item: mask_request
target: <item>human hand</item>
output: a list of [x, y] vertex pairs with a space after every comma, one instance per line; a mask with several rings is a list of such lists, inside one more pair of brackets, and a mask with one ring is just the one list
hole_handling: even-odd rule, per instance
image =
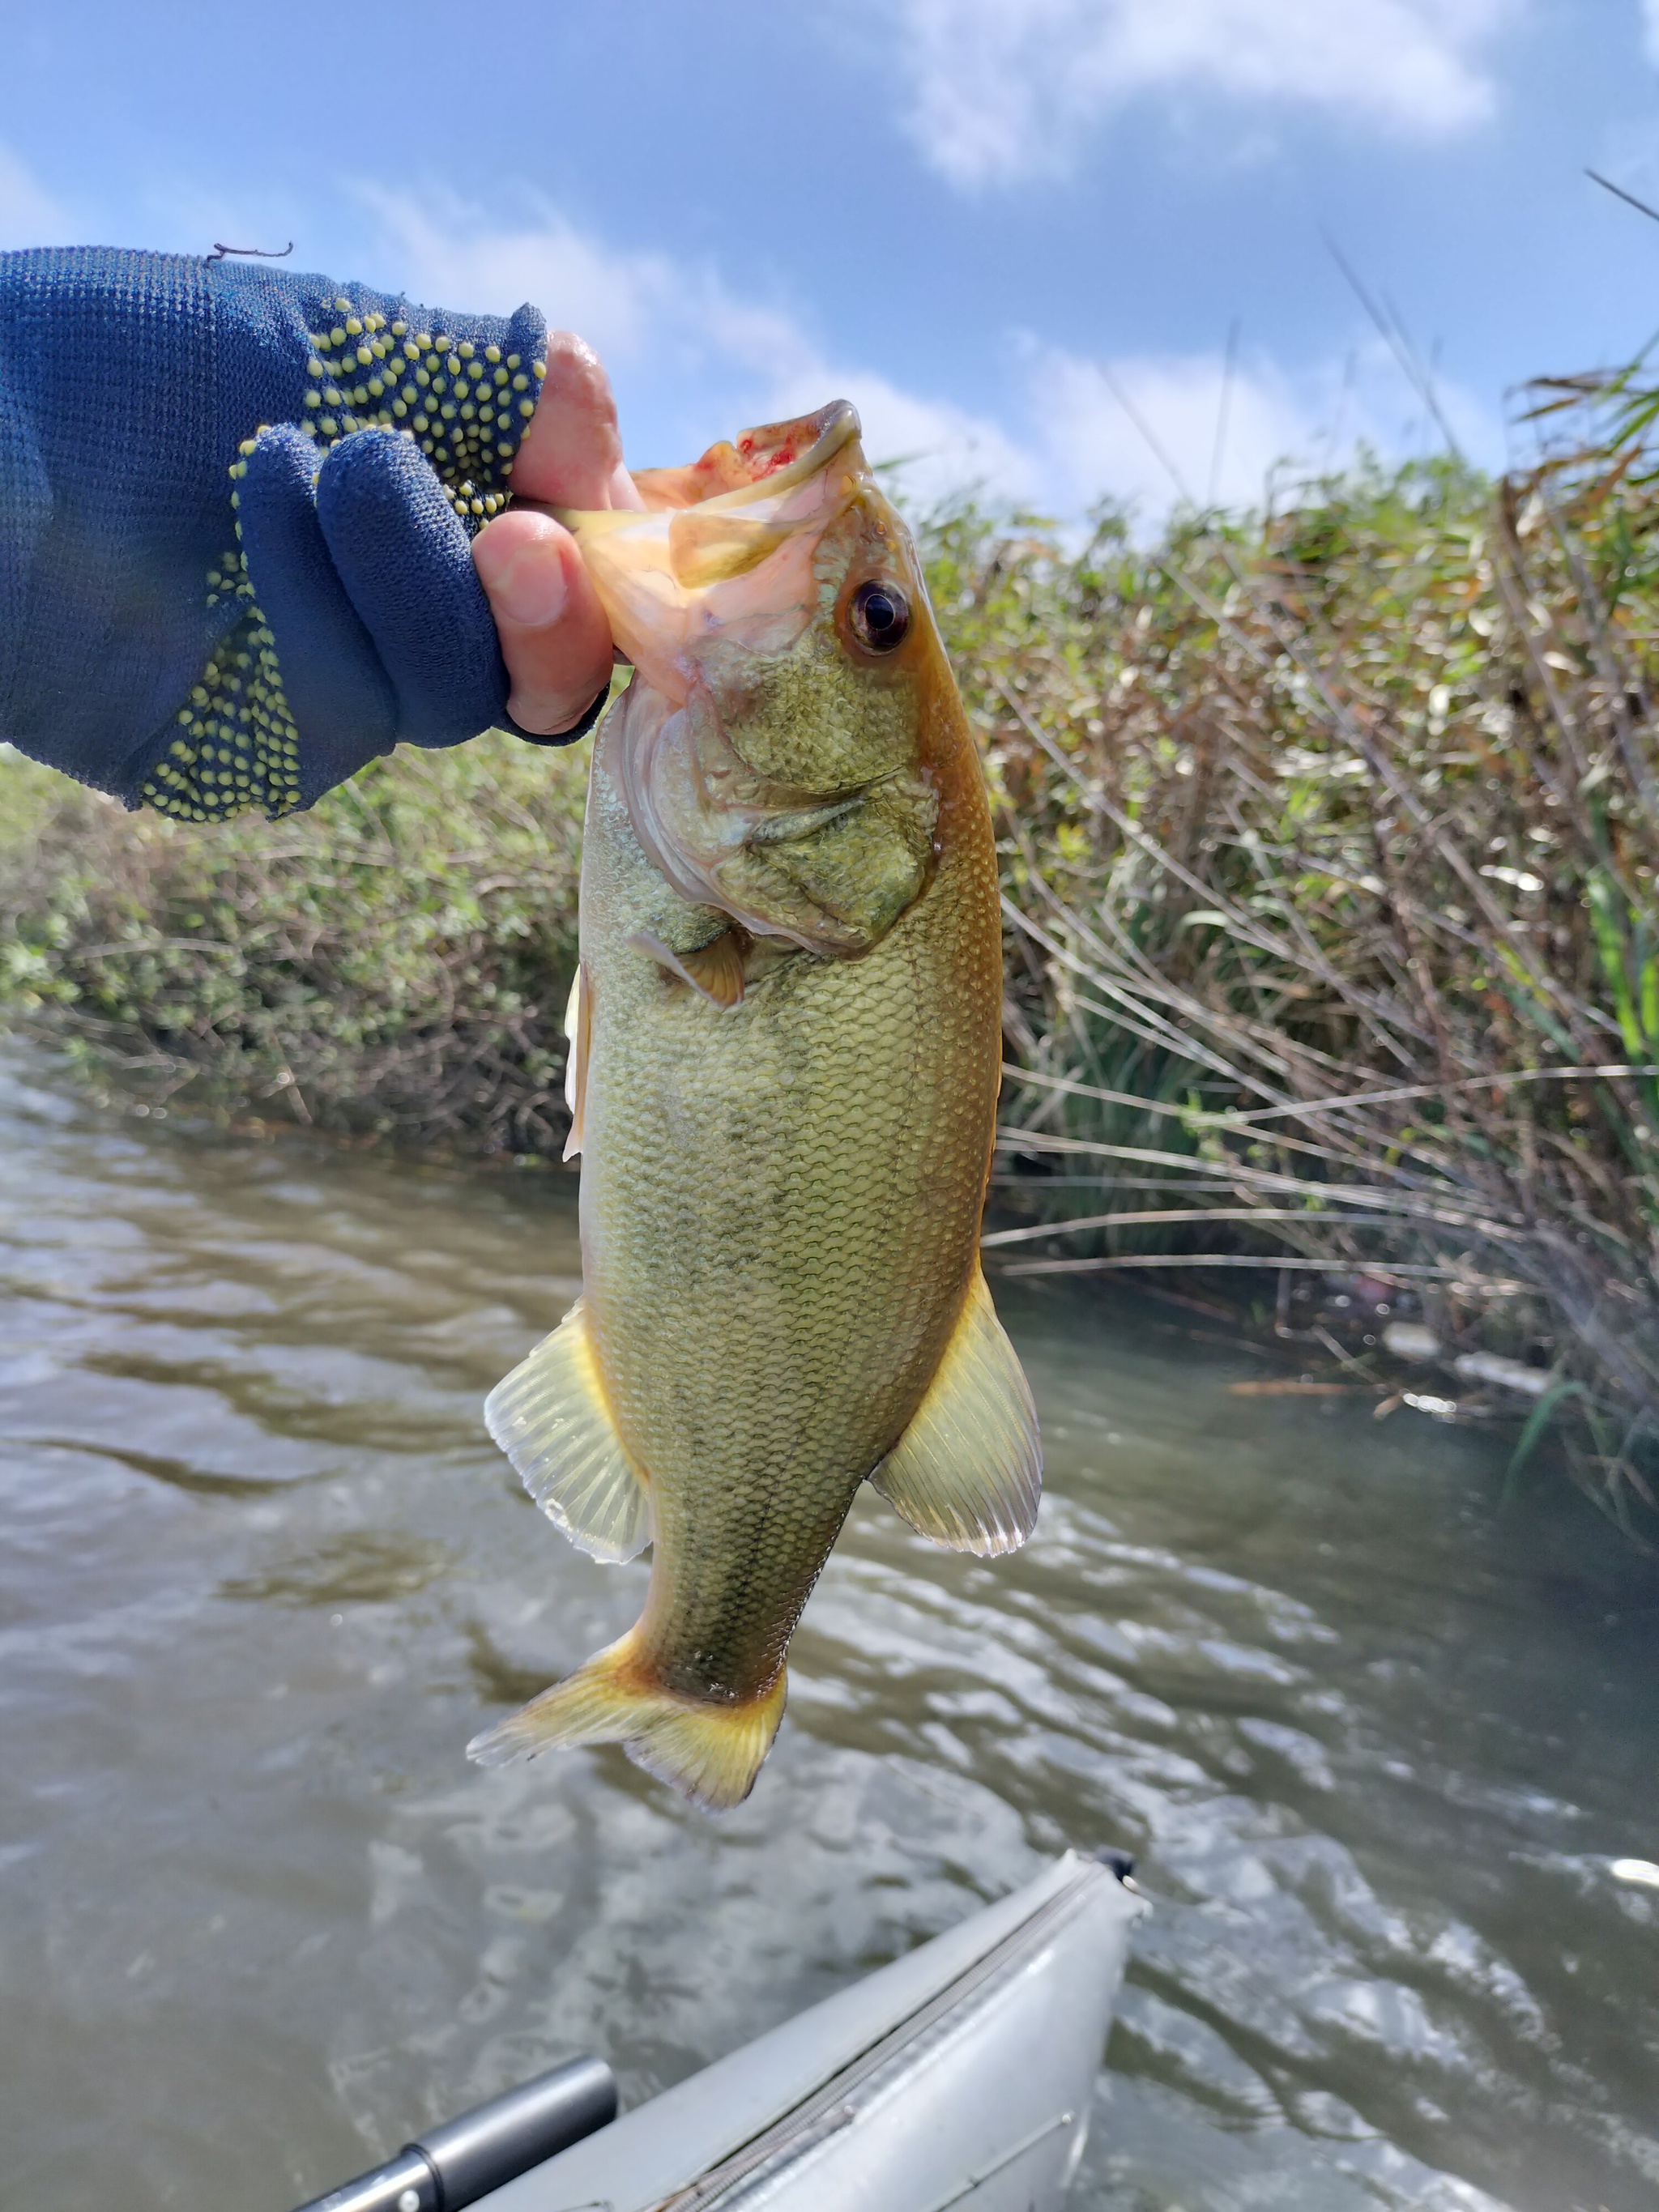
[[29, 580], [20, 620], [0, 623], [0, 738], [118, 799], [195, 822], [305, 808], [399, 744], [444, 749], [508, 721], [544, 743], [573, 738], [607, 682], [611, 655], [605, 620], [572, 541], [537, 506], [632, 504], [608, 383], [591, 352], [526, 306], [508, 318], [447, 314], [359, 285], [233, 260], [68, 248], [0, 255], [0, 414], [27, 465], [0, 505], [0, 573]]
[[[608, 623], [573, 536], [549, 515], [519, 507], [491, 520], [472, 542], [475, 567], [489, 603], [512, 687], [507, 708], [519, 726], [533, 734], [557, 735], [576, 722], [609, 678], [613, 649]], [[644, 503], [624, 465], [614, 397], [604, 368], [592, 349], [572, 332], [549, 335], [545, 376], [536, 411], [520, 442], [511, 476], [514, 497], [590, 510], [641, 507]]]

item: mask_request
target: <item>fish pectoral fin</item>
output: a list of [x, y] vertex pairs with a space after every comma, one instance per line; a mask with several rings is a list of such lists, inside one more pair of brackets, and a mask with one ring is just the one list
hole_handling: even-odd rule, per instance
[[676, 952], [655, 935], [643, 931], [634, 933], [628, 940], [631, 947], [647, 955], [668, 972], [725, 1011], [740, 1003], [744, 992], [747, 934], [729, 928], [708, 944], [691, 951]]
[[528, 1492], [576, 1547], [602, 1562], [620, 1562], [634, 1557], [652, 1538], [649, 1488], [617, 1433], [589, 1340], [582, 1302], [579, 1298], [556, 1328], [497, 1385], [485, 1402], [485, 1421], [491, 1437], [507, 1456]]
[[708, 1809], [726, 1809], [747, 1797], [778, 1729], [787, 1695], [782, 1669], [770, 1689], [756, 1698], [726, 1705], [675, 1696], [655, 1685], [640, 1661], [633, 1630], [568, 1678], [469, 1743], [468, 1756], [487, 1767], [510, 1765], [554, 1747], [619, 1741], [634, 1761]]
[[578, 962], [562, 1024], [568, 1046], [563, 1097], [570, 1116], [570, 1128], [562, 1158], [567, 1162], [582, 1150], [585, 1097], [592, 1026], [592, 990], [586, 978], [585, 963]]
[[1035, 1407], [1021, 1364], [995, 1313], [982, 1272], [977, 1269], [961, 1315], [923, 1401], [901, 1437], [869, 1480], [920, 1534], [947, 1547], [989, 1557], [1018, 1548], [1034, 1527], [1041, 1493], [1042, 1452]]
[[810, 957], [802, 947], [792, 940], [766, 936], [755, 936], [750, 939], [744, 957], [744, 967], [745, 988], [751, 988], [786, 963], [798, 963]]

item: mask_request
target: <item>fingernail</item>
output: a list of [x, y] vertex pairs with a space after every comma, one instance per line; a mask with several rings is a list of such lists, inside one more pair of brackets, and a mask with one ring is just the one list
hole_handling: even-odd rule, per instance
[[556, 544], [538, 540], [521, 546], [485, 589], [496, 615], [526, 629], [550, 627], [563, 613], [568, 594], [562, 556]]

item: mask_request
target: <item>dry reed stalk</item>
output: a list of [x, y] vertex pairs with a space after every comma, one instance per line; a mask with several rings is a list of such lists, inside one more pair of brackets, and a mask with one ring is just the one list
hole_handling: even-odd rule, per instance
[[[1004, 1157], [1026, 1164], [1036, 1220], [1006, 1234], [1025, 1247], [1062, 1237], [1067, 1255], [1016, 1263], [1062, 1272], [1170, 1264], [1329, 1272], [1413, 1289], [1449, 1345], [1491, 1345], [1550, 1365], [1577, 1407], [1622, 1421], [1618, 1449], [1579, 1456], [1604, 1503], [1640, 1477], [1632, 1453], [1659, 1431], [1659, 927], [1651, 661], [1659, 639], [1658, 498], [1626, 460], [1595, 475], [1556, 466], [1492, 489], [1448, 463], [1316, 487], [1292, 509], [1251, 528], [1194, 517], [1144, 556], [1109, 527], [1075, 561], [1036, 534], [1000, 538], [959, 518], [941, 526], [938, 559], [1001, 806], [1011, 998]], [[1118, 1164], [1152, 1170], [1166, 1206], [1119, 1201]], [[1044, 1203], [1045, 1161], [1103, 1164]]]

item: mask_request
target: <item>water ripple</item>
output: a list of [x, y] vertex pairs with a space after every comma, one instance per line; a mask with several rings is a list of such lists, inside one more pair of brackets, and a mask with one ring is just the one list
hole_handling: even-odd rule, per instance
[[483, 1721], [574, 1664], [633, 1618], [644, 1569], [601, 1570], [567, 1548], [520, 1496], [481, 1431], [482, 1394], [561, 1314], [580, 1282], [570, 1179], [444, 1170], [137, 1123], [88, 1109], [37, 1059], [0, 1059], [0, 1876], [7, 1888], [0, 2205], [210, 2203], [226, 2212], [280, 2212], [440, 2117], [577, 2048], [604, 2050], [637, 2099], [954, 1922], [1066, 1844], [1129, 1844], [1158, 1909], [1139, 1940], [1076, 2201], [1109, 2212], [1491, 2212], [1649, 2207], [1659, 2174], [1659, 1894], [1615, 1876], [1615, 1862], [1657, 1857], [1659, 1596], [1650, 1572], [1584, 1509], [1547, 1492], [1500, 1517], [1496, 1448], [1402, 1414], [1382, 1429], [1336, 1401], [1241, 1401], [1226, 1390], [1238, 1367], [1155, 1304], [1025, 1288], [1003, 1300], [1044, 1413], [1050, 1483], [1036, 1538], [1017, 1559], [987, 1564], [932, 1551], [866, 1492], [797, 1638], [788, 1723], [752, 1800], [721, 1823], [693, 1813], [609, 1747], [502, 1773], [467, 1769], [460, 1747]]

